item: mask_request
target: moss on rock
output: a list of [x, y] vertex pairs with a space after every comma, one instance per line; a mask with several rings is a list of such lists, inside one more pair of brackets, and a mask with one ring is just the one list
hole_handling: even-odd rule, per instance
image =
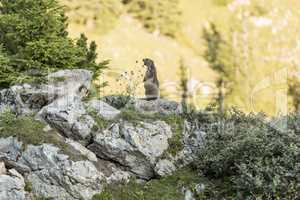
[[70, 159], [75, 161], [80, 160], [84, 160], [87, 158], [79, 153], [76, 153], [73, 148], [66, 144], [64, 140], [57, 132], [53, 130], [47, 131], [44, 130], [45, 126], [43, 123], [34, 119], [34, 116], [17, 116], [9, 111], [0, 114], [0, 137], [3, 138], [9, 137], [11, 136], [16, 137], [23, 142], [24, 149], [29, 145], [40, 145], [44, 143], [52, 144], [58, 147], [61, 151], [63, 153], [69, 156]]

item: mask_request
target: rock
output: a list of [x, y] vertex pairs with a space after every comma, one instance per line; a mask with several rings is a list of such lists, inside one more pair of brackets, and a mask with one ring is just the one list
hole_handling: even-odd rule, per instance
[[53, 89], [55, 92], [59, 97], [66, 96], [72, 96], [85, 97], [90, 89], [92, 84], [93, 73], [91, 71], [80, 69], [75, 69], [71, 70], [61, 70], [56, 72], [49, 75], [48, 76], [48, 83], [49, 89]]
[[55, 100], [58, 96], [54, 91], [49, 88], [52, 86], [46, 85], [33, 86], [26, 84], [25, 84], [21, 86], [14, 86], [10, 88], [16, 95], [17, 104], [21, 107], [21, 110], [17, 111], [18, 114], [28, 114], [32, 113], [37, 112], [43, 107], [49, 104]]
[[0, 113], [2, 113], [8, 110], [12, 110], [15, 111], [19, 109], [18, 106], [18, 104], [16, 99], [16, 95], [12, 90], [8, 89], [2, 89], [4, 90], [0, 90]]
[[126, 106], [129, 102], [133, 102], [134, 100], [134, 98], [129, 96], [113, 95], [111, 96], [106, 96], [101, 99], [104, 102], [117, 109], [121, 109], [126, 107]]
[[60, 168], [47, 168], [34, 172], [28, 176], [28, 180], [32, 183], [33, 193], [37, 194], [40, 196], [61, 200], [85, 199], [87, 200], [91, 199], [94, 194], [101, 192], [103, 185], [105, 181], [105, 177], [99, 172], [91, 162], [87, 161], [79, 161], [77, 162], [67, 162], [63, 164]]
[[58, 153], [59, 149], [51, 145], [44, 144], [39, 146], [29, 146], [22, 156], [20, 162], [27, 165], [33, 170], [28, 176], [28, 180], [32, 185], [32, 190], [35, 195], [58, 200], [91, 199], [94, 194], [101, 192], [104, 183], [106, 179], [102, 173], [98, 171], [92, 162], [88, 161], [79, 161], [75, 162], [68, 160], [68, 156]]
[[141, 99], [136, 99], [132, 101], [131, 101], [127, 104], [127, 108], [132, 108], [139, 112], [144, 113], [154, 114], [156, 113], [169, 115], [170, 114], [179, 114], [183, 112], [183, 110], [182, 105], [174, 101], [170, 101], [162, 99], [153, 100], [149, 101]]
[[97, 162], [98, 159], [97, 158], [95, 154], [91, 151], [79, 143], [70, 139], [66, 139], [66, 144], [70, 145], [72, 147], [82, 155], [88, 158], [88, 160], [95, 162]]
[[106, 120], [111, 120], [118, 116], [120, 113], [120, 111], [111, 106], [104, 102], [100, 100], [91, 100], [91, 101], [87, 103], [88, 110], [89, 109], [91, 109], [91, 111], [95, 111], [99, 117], [101, 117]]
[[190, 123], [186, 121], [185, 122], [185, 127], [182, 134], [183, 134], [182, 142], [183, 144], [183, 148], [181, 151], [177, 152], [175, 156], [168, 154], [166, 154], [166, 158], [169, 162], [173, 163], [176, 167], [177, 168], [181, 168], [187, 165], [188, 165], [197, 159], [200, 151], [203, 149], [205, 141], [204, 142], [205, 136], [205, 132], [201, 131], [201, 130]]
[[174, 165], [171, 161], [164, 159], [162, 160], [161, 160], [156, 164], [155, 169], [154, 168], [156, 174], [162, 177], [164, 176], [171, 175], [176, 169], [175, 165]]
[[80, 142], [85, 145], [89, 143], [92, 137], [92, 130], [95, 124], [95, 122], [92, 117], [88, 115], [84, 106], [79, 97], [68, 96], [70, 98], [65, 98], [59, 99], [51, 104], [43, 108], [38, 114], [39, 118], [43, 119], [47, 123], [54, 129], [55, 129], [59, 132], [64, 136]]
[[25, 200], [36, 200], [36, 196], [35, 198], [34, 195], [31, 193], [27, 192], [25, 195]]
[[190, 189], [183, 187], [182, 192], [183, 190], [184, 196], [184, 200], [195, 200], [195, 199], [194, 195]]
[[206, 188], [204, 184], [200, 183], [195, 186], [195, 192], [198, 194], [202, 194], [200, 193], [204, 192], [205, 188]]
[[4, 162], [6, 167], [6, 168], [11, 169], [15, 169], [19, 173], [23, 175], [25, 175], [31, 172], [31, 169], [27, 166], [22, 164], [15, 161], [13, 161], [5, 159], [2, 160], [3, 159], [0, 159], [1, 160]]
[[17, 138], [13, 137], [10, 137], [6, 138], [0, 138], [0, 162], [2, 162], [5, 164], [6, 168], [11, 169], [13, 168], [22, 174], [25, 174], [30, 172], [30, 168], [17, 162], [20, 156], [21, 156], [22, 146], [22, 142], [19, 142]]
[[49, 132], [53, 130], [50, 125], [46, 125], [43, 129], [43, 132]]
[[18, 179], [22, 180], [23, 183], [24, 181], [24, 179], [22, 175], [18, 173], [15, 169], [12, 169], [8, 170], [8, 175], [11, 175], [9, 176], [20, 178]]
[[24, 200], [26, 192], [24, 191], [25, 183], [23, 178], [16, 170], [12, 169], [8, 171], [7, 175], [0, 175], [0, 199], [3, 200]]
[[107, 183], [109, 184], [122, 182], [122, 183], [126, 182], [127, 183], [129, 182], [131, 177], [133, 177], [133, 174], [127, 171], [119, 170], [121, 169], [117, 168], [113, 167], [112, 170], [112, 171], [111, 175], [107, 177]]
[[134, 175], [134, 174], [126, 170], [125, 167], [124, 167], [117, 163], [110, 160], [106, 160], [102, 159], [99, 158], [97, 162], [93, 162], [93, 163], [100, 172], [102, 172], [107, 179], [106, 179], [108, 184], [112, 184], [119, 183], [129, 182], [130, 178], [135, 176]]
[[43, 145], [37, 146], [29, 145], [26, 150], [22, 155], [18, 162], [19, 163], [27, 166], [33, 171], [41, 170], [47, 168], [59, 168], [59, 164], [60, 164], [68, 160], [68, 156], [67, 155], [59, 154], [59, 148], [56, 147], [52, 145], [44, 144]]
[[55, 93], [51, 93], [47, 86], [43, 85], [36, 87], [26, 84], [19, 86], [12, 86], [11, 88], [2, 90], [0, 92], [0, 113], [3, 112], [8, 109], [9, 110], [15, 113], [20, 114], [26, 115], [27, 114], [31, 114], [38, 111], [39, 110], [44, 106], [52, 102], [56, 98], [56, 94]]
[[0, 175], [2, 175], [6, 174], [6, 168], [4, 162], [0, 162]]
[[48, 84], [31, 85], [27, 84], [17, 86], [13, 86], [9, 88], [0, 91], [0, 113], [8, 109], [9, 109], [16, 113], [21, 114], [31, 114], [39, 111], [43, 107], [50, 104], [59, 98], [68, 98], [68, 96], [76, 96], [80, 98], [85, 97], [90, 89], [92, 80], [92, 72], [85, 70], [77, 69], [72, 70], [62, 70], [49, 75], [48, 76]]
[[22, 142], [19, 142], [17, 138], [13, 137], [10, 137], [6, 138], [0, 138], [0, 159], [5, 160], [17, 161], [17, 158], [21, 155], [22, 147]]
[[154, 167], [158, 158], [161, 156], [168, 147], [168, 140], [172, 135], [170, 126], [160, 120], [152, 123], [148, 123], [140, 122], [140, 124], [133, 125], [132, 123], [126, 122], [118, 122], [108, 129], [96, 135], [94, 139], [94, 143], [88, 146], [88, 148], [95, 152], [98, 157], [106, 159], [112, 160], [128, 168], [134, 174], [143, 179], [149, 179], [154, 176]]

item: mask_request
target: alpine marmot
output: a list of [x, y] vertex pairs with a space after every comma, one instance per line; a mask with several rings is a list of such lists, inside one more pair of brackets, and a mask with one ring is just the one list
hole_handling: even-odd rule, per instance
[[146, 58], [142, 60], [144, 64], [147, 68], [143, 82], [144, 82], [144, 84], [146, 100], [155, 100], [159, 98], [159, 81], [158, 81], [156, 68], [153, 61], [150, 59]]

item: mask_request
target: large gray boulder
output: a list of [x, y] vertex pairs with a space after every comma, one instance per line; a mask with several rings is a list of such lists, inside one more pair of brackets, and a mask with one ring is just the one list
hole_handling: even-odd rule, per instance
[[66, 139], [66, 144], [67, 144], [75, 150], [80, 153], [81, 156], [85, 157], [90, 161], [95, 162], [99, 161], [98, 160], [95, 154], [91, 151], [81, 144], [75, 141], [70, 139]]
[[30, 167], [32, 171], [27, 178], [32, 185], [32, 192], [38, 196], [40, 196], [57, 200], [66, 200], [83, 199], [87, 200], [91, 199], [94, 194], [101, 192], [104, 183], [106, 179], [102, 173], [98, 171], [92, 162], [88, 161], [80, 161], [74, 162], [68, 159], [68, 156], [59, 153], [59, 149], [51, 145], [45, 144], [38, 146], [28, 146], [27, 150], [23, 154], [19, 162]]
[[171, 114], [179, 114], [183, 112], [183, 109], [181, 104], [174, 101], [164, 100], [166, 99], [149, 100], [151, 101], [140, 99], [133, 99], [135, 100], [131, 100], [126, 106], [128, 108], [130, 108], [142, 113], [154, 114], [156, 113], [168, 115]]
[[0, 175], [6, 174], [7, 170], [6, 171], [5, 163], [0, 161]]
[[30, 168], [29, 168], [25, 165], [23, 165], [17, 162], [20, 157], [22, 153], [22, 142], [18, 141], [18, 139], [14, 137], [10, 137], [6, 138], [0, 138], [0, 162], [4, 163], [6, 167], [10, 169], [14, 169], [23, 175], [30, 172]]
[[154, 170], [156, 174], [157, 175], [162, 177], [165, 176], [171, 175], [176, 169], [176, 167], [174, 163], [169, 160], [165, 159], [162, 159], [157, 162], [155, 167]]
[[8, 90], [11, 90], [13, 94], [15, 94], [16, 105], [18, 106], [18, 110], [12, 110], [15, 112], [19, 114], [28, 114], [33, 113], [39, 111], [42, 107], [47, 105], [52, 102], [58, 97], [56, 93], [50, 89], [48, 89], [52, 86], [43, 84], [41, 85], [35, 86], [27, 84], [23, 84], [25, 85], [17, 86], [13, 86]]
[[68, 96], [68, 98], [62, 98], [57, 100], [51, 104], [43, 108], [38, 114], [39, 118], [41, 118], [48, 124], [59, 132], [64, 136], [73, 140], [78, 141], [84, 145], [88, 144], [92, 137], [93, 127], [96, 125], [94, 120], [87, 112], [84, 105], [79, 97], [75, 96]]
[[3, 200], [25, 200], [25, 195], [26, 193], [24, 189], [25, 185], [25, 183], [24, 179], [16, 170], [12, 169], [8, 170], [7, 174], [4, 174], [0, 175], [0, 199]]
[[150, 123], [141, 122], [138, 124], [134, 124], [122, 121], [113, 125], [108, 129], [99, 133], [95, 136], [93, 144], [89, 145], [88, 148], [95, 152], [98, 157], [115, 161], [125, 167], [140, 178], [145, 179], [149, 179], [154, 176], [154, 167], [159, 157], [161, 157], [168, 148], [168, 139], [173, 136], [170, 126], [161, 121], [157, 121]]
[[91, 71], [80, 69], [75, 69], [71, 70], [61, 70], [54, 73], [48, 75], [48, 83], [47, 85], [49, 90], [56, 94], [60, 97], [67, 96], [74, 96], [85, 97], [90, 89], [91, 89], [92, 83], [93, 74]]
[[11, 87], [0, 91], [0, 113], [8, 109], [19, 114], [29, 114], [37, 112], [43, 107], [50, 104], [57, 99], [72, 96], [76, 96], [82, 98], [86, 96], [91, 87], [92, 79], [92, 72], [86, 70], [78, 69], [72, 70], [63, 70], [50, 74], [47, 78], [48, 82], [45, 84], [33, 85], [25, 84]]
[[94, 112], [100, 117], [106, 120], [111, 120], [117, 117], [121, 112], [115, 108], [104, 102], [100, 100], [95, 99], [90, 101], [89, 101], [86, 105], [90, 111]]
[[18, 103], [16, 99], [16, 95], [12, 90], [8, 89], [2, 89], [4, 90], [0, 90], [0, 113], [2, 113], [6, 111], [7, 110], [12, 110], [17, 111], [15, 110], [20, 110]]
[[18, 139], [14, 137], [10, 137], [6, 138], [0, 138], [0, 160], [6, 160], [17, 161], [17, 158], [21, 155], [22, 147], [22, 142], [18, 141]]
[[47, 198], [51, 198], [57, 200], [69, 200], [80, 199], [89, 200], [97, 193], [101, 192], [105, 179], [102, 174], [100, 174], [91, 162], [87, 161], [80, 161], [76, 162], [66, 163], [59, 168], [48, 168], [31, 173], [28, 177], [28, 179], [32, 184], [33, 193]]
[[59, 168], [59, 165], [64, 162], [68, 160], [68, 156], [63, 154], [59, 154], [59, 148], [56, 147], [51, 145], [45, 144], [38, 146], [29, 145], [22, 155], [18, 162], [27, 166], [30, 167], [31, 171], [35, 171], [47, 168]]

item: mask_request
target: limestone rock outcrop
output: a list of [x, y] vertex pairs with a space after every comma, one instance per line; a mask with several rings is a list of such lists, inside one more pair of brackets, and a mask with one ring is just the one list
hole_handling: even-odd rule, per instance
[[[174, 116], [182, 114], [183, 110], [181, 104], [163, 99], [148, 101], [131, 97], [117, 96], [104, 97], [100, 100], [96, 99], [89, 100], [85, 98], [90, 92], [92, 84], [92, 73], [87, 70], [62, 70], [49, 75], [47, 84], [35, 85], [26, 84], [12, 87], [0, 91], [0, 114], [9, 109], [18, 116], [23, 115], [32, 116], [45, 125], [44, 132], [48, 134], [56, 134], [64, 145], [44, 144], [37, 145], [25, 144], [17, 137], [0, 138], [0, 200], [27, 200], [31, 196], [45, 197], [57, 200], [90, 200], [94, 194], [101, 192], [105, 184], [113, 184], [119, 182], [128, 182], [132, 177], [143, 181], [147, 181], [158, 176], [166, 176], [172, 174], [175, 170], [192, 162], [196, 157], [198, 152], [204, 145], [204, 134], [187, 121], [180, 133], [180, 142], [184, 147], [173, 156], [168, 151], [171, 147], [169, 143], [175, 134], [172, 125], [162, 119], [150, 117], [149, 119], [138, 118], [130, 122], [130, 117], [123, 119], [122, 112], [127, 110], [147, 116]], [[28, 182], [31, 187], [31, 191], [24, 191]]]

